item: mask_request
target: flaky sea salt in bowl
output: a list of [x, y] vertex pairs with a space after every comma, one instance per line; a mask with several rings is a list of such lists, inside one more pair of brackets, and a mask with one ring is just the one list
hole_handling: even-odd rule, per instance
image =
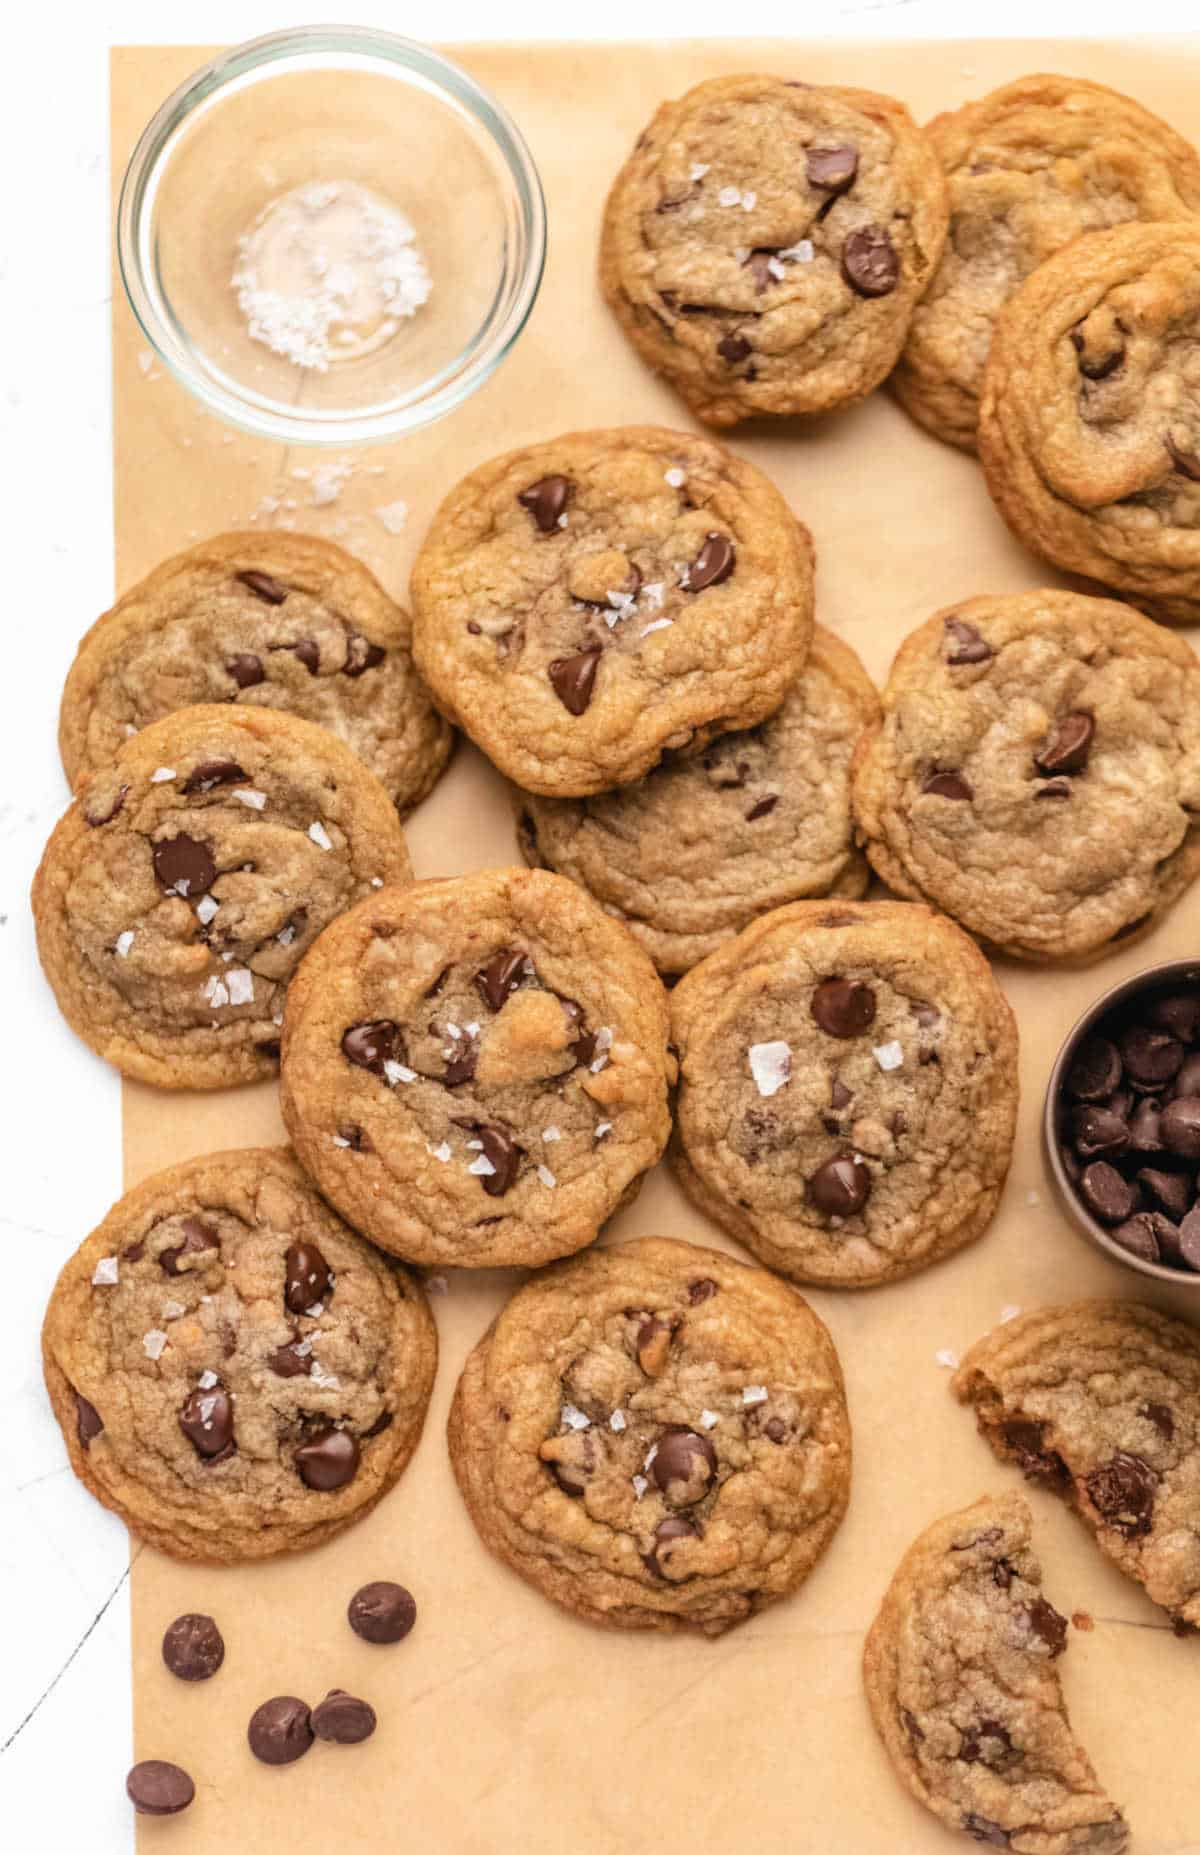
[[518, 338], [537, 296], [545, 255], [545, 209], [537, 171], [514, 122], [463, 69], [412, 41], [369, 29], [312, 27], [277, 33], [246, 43], [201, 68], [162, 104], [138, 141], [123, 183], [117, 229], [119, 262], [130, 303], [147, 339], [171, 371], [210, 411], [245, 429], [284, 441], [337, 444], [391, 438], [440, 418], [484, 382]]

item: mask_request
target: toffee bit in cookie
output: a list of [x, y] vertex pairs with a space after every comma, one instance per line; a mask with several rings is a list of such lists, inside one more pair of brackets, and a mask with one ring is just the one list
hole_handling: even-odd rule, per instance
[[748, 1053], [749, 1068], [759, 1095], [766, 1098], [772, 1097], [787, 1084], [791, 1076], [792, 1054], [789, 1044], [781, 1040], [775, 1040], [750, 1046]]

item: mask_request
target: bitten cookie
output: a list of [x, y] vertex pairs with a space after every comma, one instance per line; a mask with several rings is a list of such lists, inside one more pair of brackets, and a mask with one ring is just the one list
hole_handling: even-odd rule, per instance
[[998, 317], [986, 371], [979, 427], [979, 449], [991, 495], [1017, 538], [1049, 561], [1125, 595], [1159, 619], [1187, 624], [1200, 620], [1200, 397], [1194, 377], [1194, 351], [1200, 332], [1200, 219], [1170, 224], [1130, 225], [1090, 236], [1040, 265]]
[[70, 1026], [106, 1060], [134, 1079], [172, 1088], [212, 1088], [275, 1075], [285, 989], [301, 956], [331, 918], [384, 882], [405, 883], [412, 877], [402, 830], [389, 796], [356, 756], [325, 729], [280, 712], [202, 705], [167, 716], [129, 739], [110, 766], [90, 776], [48, 843], [32, 889], [41, 963]]
[[597, 1251], [547, 1271], [516, 1293], [469, 1356], [448, 1419], [451, 1461], [472, 1520], [489, 1550], [543, 1594], [590, 1622], [631, 1629], [692, 1630], [715, 1636], [799, 1587], [824, 1552], [844, 1515], [849, 1489], [852, 1444], [839, 1363], [827, 1330], [797, 1293], [768, 1274], [715, 1251], [669, 1240], [646, 1238]]
[[468, 476], [442, 504], [415, 565], [412, 585], [415, 657], [445, 714], [464, 728], [500, 769], [526, 791], [579, 797], [639, 778], [669, 750], [699, 749], [716, 734], [753, 726], [777, 708], [802, 668], [813, 628], [811, 539], [768, 478], [712, 441], [656, 428], [633, 427], [565, 436], [494, 459]]
[[984, 369], [996, 316], [1033, 268], [1078, 237], [1125, 221], [1176, 221], [1200, 209], [1200, 156], [1162, 120], [1116, 91], [1075, 78], [1042, 74], [1022, 78], [931, 122], [925, 131], [946, 174], [950, 199], [950, 229], [940, 266], [913, 314], [905, 350], [890, 381], [903, 405], [921, 424], [948, 442], [974, 450]]
[[953, 924], [923, 908], [892, 902], [805, 901], [766, 915], [684, 977], [671, 996], [672, 1035], [680, 1066], [674, 1163], [682, 1184], [698, 1206], [773, 1268], [797, 1281], [861, 1288], [908, 1275], [978, 1238], [996, 1209], [1011, 1157], [1018, 1096], [1015, 1020], [982, 955]]
[[418, 1262], [455, 1266], [538, 1265], [589, 1244], [662, 1153], [670, 1127], [666, 1092], [675, 1072], [668, 1054], [666, 997], [647, 955], [572, 882], [540, 871], [500, 869], [383, 892], [335, 923], [307, 957], [290, 990], [284, 1028], [280, 1105], [297, 1153], [324, 1193], [352, 1223], [384, 1248]]
[[1054, 1660], [1066, 1648], [1068, 1624], [1042, 1593], [1042, 1571], [1030, 1544], [1031, 1518], [1026, 1501], [1011, 1494], [986, 1498], [929, 1526], [904, 1555], [865, 1643], [864, 1682], [874, 1722], [898, 1775], [916, 1798], [947, 1825], [982, 1843], [1028, 1855], [1118, 1855], [1129, 1846], [1125, 1819], [1100, 1786], [1090, 1761], [1072, 1733]]
[[129, 735], [182, 706], [219, 702], [287, 711], [328, 728], [352, 748], [383, 784], [403, 814], [432, 788], [448, 757], [453, 735], [434, 708], [412, 664], [409, 620], [363, 564], [333, 543], [308, 535], [235, 533], [216, 537], [173, 557], [132, 588], [84, 636], [66, 681], [58, 737], [65, 771], [73, 786], [112, 760]]
[[580, 882], [635, 935], [664, 974], [683, 973], [764, 911], [811, 895], [862, 895], [868, 882], [865, 860], [854, 848], [849, 792], [849, 763], [859, 734], [880, 717], [877, 692], [851, 649], [818, 625], [806, 667], [778, 710], [754, 730], [722, 736], [699, 755], [664, 762], [641, 782], [582, 801], [518, 795], [519, 838], [524, 857]]
[[956, 1396], [974, 1409], [980, 1432], [1002, 1460], [1017, 1463], [1028, 1477], [1061, 1494], [1091, 1532], [1102, 1551], [1176, 1620], [1200, 1628], [1200, 1338], [1191, 1326], [1138, 1304], [1099, 1300], [1037, 1310], [1002, 1325], [968, 1351], [952, 1382]]
[[945, 609], [904, 640], [883, 693], [883, 725], [859, 743], [852, 800], [870, 862], [892, 890], [941, 908], [986, 942], [1018, 958], [1043, 962], [1087, 959], [1147, 928], [1185, 889], [1200, 868], [1200, 742], [1194, 721], [1200, 704], [1200, 664], [1189, 645], [1119, 603], [1046, 589], [1026, 594], [974, 598]]
[[618, 176], [608, 198], [601, 241], [600, 280], [606, 299], [640, 355], [675, 387], [698, 417], [720, 427], [757, 415], [819, 414], [863, 397], [887, 375], [902, 348], [913, 309], [936, 270], [948, 223], [946, 188], [936, 156], [901, 103], [871, 92], [748, 75], [714, 79], [661, 106]]
[[420, 1437], [436, 1368], [436, 1332], [419, 1284], [351, 1232], [320, 1199], [287, 1149], [242, 1149], [186, 1161], [151, 1177], [122, 1198], [61, 1271], [48, 1306], [42, 1336], [46, 1383], [75, 1474], [141, 1538], [177, 1558], [232, 1564], [320, 1544], [366, 1514], [402, 1473]]

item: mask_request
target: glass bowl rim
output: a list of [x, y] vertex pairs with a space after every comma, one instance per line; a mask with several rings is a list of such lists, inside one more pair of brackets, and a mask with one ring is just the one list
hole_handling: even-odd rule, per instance
[[[503, 106], [464, 69], [437, 51], [400, 35], [367, 26], [313, 25], [273, 31], [236, 45], [197, 68], [165, 98], [141, 132], [122, 178], [116, 217], [117, 262], [125, 294], [141, 332], [165, 367], [207, 410], [246, 433], [287, 443], [340, 446], [383, 441], [423, 427], [451, 411], [487, 380], [518, 339], [536, 302], [545, 267], [547, 237], [545, 201], [539, 173], [519, 128]], [[444, 370], [397, 399], [354, 411], [321, 415], [289, 408], [230, 385], [196, 367], [160, 312], [158, 292], [149, 285], [143, 260], [148, 242], [147, 199], [152, 199], [174, 136], [193, 114], [238, 80], [292, 64], [305, 69], [320, 55], [372, 61], [388, 75], [410, 72], [426, 90], [472, 115], [499, 154], [512, 187], [526, 247], [514, 285], [496, 300], [469, 344]]]

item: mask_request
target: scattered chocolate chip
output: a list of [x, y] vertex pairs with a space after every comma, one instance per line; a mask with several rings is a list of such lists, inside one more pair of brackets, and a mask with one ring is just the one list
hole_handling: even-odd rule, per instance
[[187, 1397], [179, 1412], [179, 1426], [200, 1456], [209, 1462], [233, 1452], [233, 1408], [230, 1396], [219, 1385], [205, 1390], [196, 1387]]
[[732, 540], [726, 535], [713, 531], [708, 533], [699, 553], [686, 569], [681, 582], [681, 589], [686, 592], [697, 593], [720, 584], [730, 577], [736, 564], [736, 552]]
[[1125, 1033], [1120, 1041], [1120, 1051], [1125, 1073], [1134, 1086], [1144, 1091], [1156, 1091], [1177, 1075], [1184, 1058], [1184, 1047], [1167, 1032], [1138, 1024]]
[[206, 793], [219, 786], [243, 783], [247, 778], [245, 771], [233, 760], [211, 760], [197, 764], [185, 781], [182, 788], [184, 794]]
[[814, 990], [811, 1002], [811, 1014], [820, 1029], [837, 1039], [849, 1039], [861, 1035], [873, 1023], [876, 1013], [876, 998], [873, 989], [867, 984], [834, 976], [823, 980]]
[[1049, 1649], [1053, 1658], [1065, 1650], [1068, 1628], [1067, 1619], [1062, 1615], [1043, 1597], [1039, 1597], [1025, 1607], [1029, 1623], [1034, 1632]]
[[260, 657], [253, 653], [237, 653], [226, 661], [225, 667], [227, 672], [240, 689], [256, 686], [265, 680], [265, 671]]
[[1193, 1198], [1193, 1185], [1184, 1173], [1168, 1172], [1155, 1168], [1142, 1168], [1136, 1174], [1137, 1181], [1157, 1204], [1168, 1216], [1177, 1220], [1183, 1218], [1189, 1209]]
[[163, 1250], [158, 1259], [160, 1266], [167, 1275], [175, 1277], [181, 1273], [180, 1262], [183, 1257], [194, 1254], [199, 1254], [219, 1248], [219, 1237], [216, 1228], [203, 1222], [199, 1217], [190, 1216], [182, 1220], [180, 1227], [183, 1237], [182, 1243]]
[[94, 1438], [103, 1432], [104, 1425], [95, 1407], [76, 1390], [74, 1394], [76, 1409], [76, 1427], [80, 1444], [86, 1450]]
[[680, 1504], [691, 1504], [703, 1498], [716, 1474], [717, 1460], [715, 1448], [710, 1438], [688, 1429], [680, 1427], [668, 1430], [659, 1440], [650, 1472], [659, 1489], [672, 1500]]
[[349, 1601], [347, 1615], [351, 1628], [363, 1639], [374, 1644], [394, 1644], [404, 1639], [413, 1628], [417, 1615], [415, 1600], [405, 1587], [391, 1581], [375, 1581], [362, 1586]]
[[1200, 1096], [1175, 1096], [1162, 1110], [1160, 1118], [1160, 1136], [1167, 1151], [1187, 1159], [1200, 1159]]
[[1160, 1402], [1148, 1402], [1139, 1406], [1139, 1413], [1149, 1421], [1165, 1441], [1173, 1440], [1175, 1432], [1175, 1419], [1171, 1408]]
[[1136, 1189], [1107, 1161], [1097, 1161], [1085, 1167], [1080, 1177], [1078, 1187], [1079, 1193], [1088, 1209], [1103, 1223], [1118, 1224], [1130, 1217], [1136, 1207], [1137, 1197]]
[[208, 846], [185, 834], [180, 834], [156, 843], [153, 850], [153, 866], [156, 879], [165, 892], [178, 894], [185, 897], [198, 897], [209, 890], [217, 874], [217, 867]]
[[335, 1688], [312, 1710], [310, 1718], [312, 1731], [317, 1738], [340, 1745], [358, 1744], [364, 1741], [374, 1733], [377, 1723], [375, 1711], [368, 1703]]
[[284, 1378], [310, 1376], [313, 1362], [311, 1348], [303, 1354], [296, 1349], [305, 1342], [295, 1340], [278, 1348], [268, 1355], [266, 1362], [274, 1375]]
[[271, 575], [257, 570], [248, 570], [237, 573], [236, 578], [260, 599], [273, 606], [278, 606], [285, 602], [289, 589]]
[[1034, 765], [1046, 775], [1072, 775], [1083, 771], [1087, 766], [1094, 729], [1093, 716], [1082, 711], [1071, 711], [1059, 719], [1034, 753]]
[[897, 286], [900, 276], [900, 260], [886, 229], [877, 225], [868, 225], [850, 232], [842, 247], [841, 268], [846, 282], [860, 295], [867, 298], [878, 298], [890, 294]]
[[162, 1658], [169, 1671], [183, 1681], [196, 1682], [210, 1679], [221, 1667], [225, 1654], [225, 1645], [217, 1624], [211, 1616], [201, 1613], [188, 1613], [178, 1617], [168, 1626], [162, 1641]]
[[367, 639], [362, 634], [352, 634], [347, 641], [346, 659], [342, 666], [342, 674], [356, 679], [366, 671], [379, 666], [385, 659], [385, 650]]
[[1144, 1535], [1150, 1531], [1155, 1497], [1159, 1478], [1155, 1470], [1142, 1457], [1119, 1449], [1110, 1459], [1086, 1478], [1085, 1486], [1090, 1500], [1104, 1520], [1128, 1539]]
[[716, 351], [721, 358], [731, 365], [735, 365], [747, 359], [751, 352], [751, 342], [740, 332], [732, 332], [722, 336], [716, 345]]
[[1073, 1111], [1071, 1117], [1071, 1134], [1077, 1153], [1085, 1159], [1114, 1157], [1125, 1151], [1129, 1144], [1129, 1128], [1126, 1121], [1104, 1106], [1093, 1104], [1079, 1104]]
[[778, 804], [779, 799], [777, 794], [767, 795], [753, 803], [745, 814], [745, 821], [753, 822], [772, 812]]
[[285, 1254], [284, 1303], [288, 1311], [294, 1314], [303, 1314], [312, 1306], [324, 1303], [332, 1293], [334, 1278], [328, 1263], [315, 1243], [300, 1241], [290, 1244]]
[[688, 1284], [688, 1300], [693, 1305], [697, 1305], [710, 1298], [718, 1292], [718, 1284], [711, 1278], [700, 1278]]
[[176, 1814], [187, 1808], [193, 1800], [195, 1792], [193, 1780], [187, 1772], [175, 1764], [160, 1760], [146, 1760], [135, 1764], [126, 1777], [126, 1792], [139, 1815], [163, 1816]]
[[994, 654], [991, 647], [982, 636], [976, 627], [956, 617], [950, 617], [943, 622], [947, 648], [946, 660], [949, 665], [974, 665], [991, 659]]
[[1076, 1053], [1066, 1078], [1066, 1090], [1078, 1099], [1088, 1101], [1099, 1101], [1111, 1095], [1121, 1082], [1122, 1068], [1119, 1054], [1115, 1046], [1105, 1038], [1093, 1036], [1083, 1042]]
[[559, 518], [564, 512], [575, 487], [572, 480], [562, 475], [550, 475], [536, 482], [517, 495], [517, 502], [531, 514], [539, 531], [549, 534], [559, 526]]
[[129, 789], [128, 786], [120, 786], [108, 809], [98, 813], [91, 809], [85, 808], [85, 818], [89, 827], [98, 828], [112, 821], [122, 809]]
[[304, 1755], [313, 1744], [310, 1709], [303, 1701], [293, 1696], [279, 1696], [265, 1702], [252, 1714], [247, 1733], [248, 1742], [253, 1755], [266, 1764], [277, 1766], [289, 1764]]
[[487, 1195], [498, 1197], [505, 1195], [513, 1184], [516, 1178], [523, 1149], [516, 1143], [507, 1129], [495, 1123], [480, 1123], [477, 1132], [482, 1145], [483, 1155], [493, 1167], [492, 1174], [482, 1176], [480, 1181]]
[[656, 1528], [652, 1545], [649, 1551], [641, 1555], [644, 1563], [653, 1574], [664, 1578], [668, 1577], [671, 1557], [674, 1547], [682, 1539], [699, 1537], [699, 1530], [695, 1524], [681, 1515], [671, 1515], [661, 1520]]
[[301, 1478], [309, 1488], [322, 1492], [335, 1491], [350, 1482], [356, 1474], [360, 1458], [359, 1445], [349, 1431], [330, 1427], [318, 1432], [294, 1451], [294, 1460]]
[[600, 647], [593, 647], [569, 657], [556, 659], [548, 664], [548, 677], [561, 703], [572, 715], [579, 716], [586, 711], [592, 699], [597, 668], [602, 652]]
[[926, 777], [921, 788], [922, 793], [956, 801], [973, 801], [973, 788], [964, 776], [959, 773], [951, 771], [934, 771]]
[[476, 973], [475, 982], [483, 998], [492, 1011], [498, 1012], [510, 994], [518, 989], [527, 955], [520, 950], [505, 948], [497, 952], [487, 964]]
[[1164, 436], [1164, 443], [1173, 464], [1178, 472], [1191, 480], [1200, 482], [1200, 456], [1193, 450], [1178, 443], [1168, 431]]
[[827, 1215], [843, 1217], [853, 1215], [862, 1210], [870, 1196], [871, 1174], [863, 1160], [854, 1154], [847, 1152], [838, 1155], [825, 1162], [808, 1181], [808, 1193], [815, 1206]]
[[816, 189], [835, 194], [843, 193], [852, 186], [858, 172], [859, 152], [855, 144], [845, 143], [822, 148], [810, 146], [806, 151], [806, 176], [809, 184]]
[[378, 1075], [383, 1076], [385, 1062], [403, 1059], [403, 1042], [400, 1028], [394, 1021], [380, 1020], [355, 1024], [345, 1031], [341, 1040], [342, 1052], [351, 1063]]

